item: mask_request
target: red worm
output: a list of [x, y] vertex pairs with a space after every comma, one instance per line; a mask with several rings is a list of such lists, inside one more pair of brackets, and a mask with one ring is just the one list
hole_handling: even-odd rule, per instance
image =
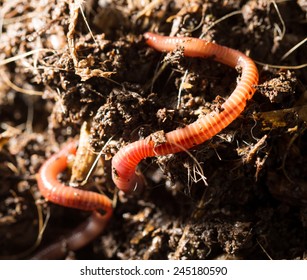
[[[58, 153], [49, 158], [41, 167], [37, 176], [38, 187], [41, 193], [45, 198], [47, 200], [60, 205], [87, 211], [94, 211], [86, 222], [72, 232], [68, 237], [53, 244], [40, 252], [33, 257], [36, 259], [55, 259], [63, 257], [65, 255], [64, 244], [66, 249], [75, 251], [83, 247], [98, 236], [104, 229], [112, 214], [112, 203], [110, 199], [104, 195], [67, 186], [57, 180], [58, 174], [65, 170], [67, 166], [67, 155], [76, 153], [76, 143], [72, 142], [68, 144]], [[101, 209], [104, 213], [100, 213]]]
[[157, 144], [152, 140], [150, 136], [146, 139], [134, 142], [122, 148], [112, 159], [112, 174], [113, 180], [117, 187], [126, 192], [133, 190], [138, 183], [139, 177], [135, 174], [135, 170], [140, 161], [145, 158], [154, 156], [180, 152], [200, 144], [214, 136], [236, 119], [244, 109], [247, 101], [252, 97], [255, 91], [255, 86], [258, 82], [258, 71], [253, 61], [241, 52], [220, 45], [196, 38], [160, 36], [152, 33], [145, 33], [144, 36], [148, 45], [159, 51], [167, 52], [182, 48], [185, 56], [193, 57], [210, 58], [234, 68], [239, 67], [242, 72], [241, 78], [236, 87], [227, 100], [222, 104], [220, 113], [212, 112], [200, 118], [196, 121], [188, 125], [165, 134], [165, 143]]

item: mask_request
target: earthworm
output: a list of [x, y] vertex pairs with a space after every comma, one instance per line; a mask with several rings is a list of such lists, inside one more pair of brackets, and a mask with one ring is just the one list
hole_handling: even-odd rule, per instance
[[183, 49], [183, 54], [190, 57], [211, 58], [216, 61], [227, 65], [231, 67], [241, 69], [242, 73], [241, 77], [236, 87], [227, 100], [221, 106], [220, 112], [212, 112], [199, 118], [194, 122], [184, 127], [165, 133], [165, 139], [164, 143], [155, 143], [150, 135], [146, 138], [129, 144], [118, 151], [112, 159], [112, 174], [113, 180], [117, 187], [125, 192], [130, 192], [139, 184], [141, 179], [135, 173], [136, 167], [143, 158], [175, 153], [189, 149], [206, 141], [218, 133], [236, 119], [244, 109], [247, 101], [252, 97], [255, 91], [255, 86], [258, 82], [258, 72], [254, 62], [248, 57], [239, 51], [200, 39], [187, 37], [174, 37], [162, 36], [151, 33], [145, 33], [144, 36], [147, 44], [158, 51], [165, 52], [169, 52], [181, 48]]
[[[112, 177], [115, 184], [119, 189], [128, 192], [132, 191], [136, 185], [142, 183], [141, 177], [136, 174], [137, 165], [143, 158], [175, 153], [189, 149], [206, 141], [218, 133], [236, 119], [244, 109], [247, 101], [252, 97], [255, 91], [255, 86], [258, 82], [258, 72], [254, 63], [251, 59], [240, 52], [217, 44], [194, 38], [182, 38], [162, 36], [146, 32], [144, 36], [148, 45], [159, 51], [172, 51], [182, 47], [184, 56], [209, 58], [230, 66], [241, 68], [242, 72], [241, 78], [236, 87], [229, 97], [222, 105], [219, 113], [213, 112], [201, 117], [193, 123], [165, 134], [165, 143], [156, 143], [151, 135], [144, 139], [131, 143], [119, 150], [112, 160]], [[93, 212], [92, 216], [82, 225], [71, 233], [63, 242], [57, 242], [37, 254], [33, 258], [58, 258], [64, 256], [63, 243], [71, 250], [77, 250], [92, 240], [101, 233], [112, 214], [112, 204], [109, 198], [103, 195], [66, 186], [57, 180], [57, 175], [67, 167], [67, 154], [76, 152], [76, 143], [70, 143], [58, 153], [54, 155], [44, 163], [39, 172], [37, 178], [39, 188], [42, 195], [51, 202], [65, 206]], [[99, 209], [105, 211], [104, 215], [100, 214]]]
[[[33, 258], [36, 259], [57, 259], [63, 257], [65, 254], [65, 248], [75, 251], [83, 247], [98, 236], [104, 229], [112, 214], [112, 203], [110, 199], [104, 195], [67, 186], [60, 182], [57, 178], [58, 174], [65, 170], [67, 166], [67, 158], [69, 154], [76, 154], [76, 142], [70, 142], [60, 151], [49, 158], [41, 167], [37, 175], [37, 181], [40, 192], [45, 198], [47, 200], [60, 205], [87, 211], [93, 211], [88, 220], [72, 232], [62, 240], [58, 241], [36, 254]], [[104, 213], [100, 213], [101, 209]]]

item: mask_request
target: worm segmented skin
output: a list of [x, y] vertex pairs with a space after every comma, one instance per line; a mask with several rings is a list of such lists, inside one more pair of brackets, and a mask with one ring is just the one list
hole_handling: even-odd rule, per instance
[[45, 199], [62, 206], [88, 211], [101, 210], [105, 211], [109, 215], [112, 210], [112, 203], [110, 199], [104, 195], [67, 186], [57, 180], [57, 176], [67, 168], [67, 155], [76, 153], [76, 143], [72, 142], [65, 146], [60, 152], [50, 157], [41, 167], [37, 176], [38, 187], [41, 193], [45, 198]]
[[[108, 221], [112, 215], [112, 203], [110, 199], [104, 195], [67, 186], [57, 180], [57, 176], [67, 168], [67, 158], [69, 154], [76, 154], [76, 143], [72, 142], [66, 145], [60, 152], [50, 157], [41, 167], [37, 176], [38, 187], [45, 199], [59, 205], [87, 211], [93, 211], [92, 215], [80, 226], [71, 232], [70, 235], [59, 241], [53, 244], [41, 251], [32, 258], [37, 259], [55, 259], [63, 257], [66, 254], [64, 249], [77, 250], [83, 247], [98, 236], [104, 229]], [[102, 214], [100, 210], [105, 213]]]
[[145, 33], [144, 36], [148, 45], [159, 51], [164, 52], [174, 51], [179, 48], [183, 48], [184, 55], [191, 57], [209, 58], [234, 68], [237, 67], [241, 69], [242, 73], [240, 80], [234, 90], [226, 101], [221, 106], [220, 113], [212, 112], [200, 118], [196, 121], [185, 127], [174, 130], [165, 134], [166, 142], [157, 146], [150, 138], [134, 142], [122, 148], [112, 159], [112, 172], [113, 180], [117, 187], [125, 192], [129, 192], [133, 190], [138, 182], [138, 177], [135, 173], [135, 169], [141, 160], [147, 157], [175, 153], [189, 149], [206, 141], [218, 133], [236, 119], [244, 109], [247, 101], [252, 97], [255, 91], [255, 86], [258, 82], [258, 71], [253, 61], [241, 52], [203, 40], [195, 38], [181, 37], [183, 38], [162, 36], [151, 33]]

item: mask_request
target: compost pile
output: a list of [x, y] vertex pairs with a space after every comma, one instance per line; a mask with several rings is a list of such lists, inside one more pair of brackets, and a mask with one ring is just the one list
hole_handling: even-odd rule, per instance
[[[67, 251], [66, 258], [83, 259], [307, 259], [307, 219], [307, 98], [306, 43], [307, 7], [304, 1], [210, 1], [152, 0], [138, 1], [112, 0], [88, 1], [0, 0], [0, 253], [2, 259], [29, 259], [36, 252], [69, 233], [86, 219], [90, 213], [58, 206], [44, 200], [38, 189], [35, 177], [41, 165], [68, 141], [79, 138], [82, 125], [88, 123], [88, 142], [93, 153], [102, 156], [94, 172], [87, 181], [86, 188], [106, 193], [115, 203], [115, 210], [106, 230], [93, 242], [75, 252]], [[198, 37], [241, 51], [256, 61], [260, 76], [256, 93], [240, 117], [220, 133], [204, 143], [186, 152], [145, 159], [139, 167], [145, 182], [142, 190], [126, 195], [118, 191], [112, 182], [110, 160], [121, 147], [156, 132], [167, 132], [195, 121], [200, 115], [217, 109], [233, 90], [239, 77], [235, 70], [208, 59], [185, 58], [180, 50], [166, 54], [161, 54], [147, 46], [142, 35], [148, 31], [166, 35]], [[59, 180], [67, 181], [70, 174], [66, 173]]]

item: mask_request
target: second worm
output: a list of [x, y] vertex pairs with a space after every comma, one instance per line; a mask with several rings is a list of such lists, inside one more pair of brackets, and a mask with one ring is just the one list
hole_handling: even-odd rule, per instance
[[64, 146], [60, 152], [50, 157], [41, 167], [37, 176], [38, 187], [45, 199], [59, 205], [87, 211], [92, 211], [92, 214], [85, 222], [75, 229], [67, 236], [61, 240], [59, 240], [49, 246], [36, 254], [32, 259], [57, 259], [62, 258], [67, 250], [78, 250], [96, 238], [104, 229], [112, 214], [113, 209], [111, 200], [105, 195], [85, 190], [79, 189], [64, 185], [56, 177], [67, 168], [67, 158], [69, 154], [76, 154], [76, 142], [71, 142]]

